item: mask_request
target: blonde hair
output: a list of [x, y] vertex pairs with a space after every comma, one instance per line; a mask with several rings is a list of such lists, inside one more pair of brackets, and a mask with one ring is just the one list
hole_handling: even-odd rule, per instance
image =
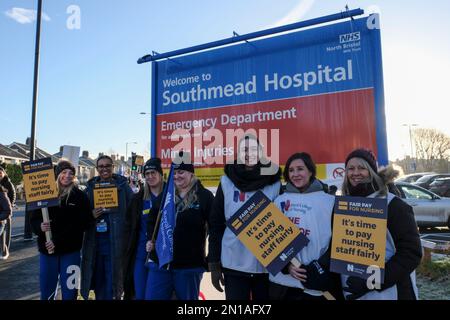
[[[383, 180], [372, 168], [368, 163], [367, 161], [361, 158], [357, 157], [354, 158], [358, 160], [358, 161], [360, 165], [369, 171], [369, 181], [366, 182], [372, 183], [371, 184], [375, 191], [376, 189], [378, 192], [378, 196], [385, 196], [388, 192], [388, 188], [384, 181]], [[342, 194], [345, 195], [350, 195], [349, 187], [348, 174], [348, 164], [345, 169], [345, 177], [342, 186]]]
[[60, 182], [60, 177], [62, 173], [62, 172], [58, 175], [57, 179], [57, 183], [58, 197], [61, 203], [65, 196], [66, 198], [66, 204], [67, 204], [69, 196], [73, 189], [77, 184], [78, 182], [76, 177], [74, 174], [73, 182], [68, 186], [62, 186], [62, 184]]
[[[144, 184], [144, 190], [143, 199], [145, 200], [147, 200], [151, 199], [151, 190], [149, 185], [148, 185], [146, 181]], [[164, 181], [162, 177], [161, 176], [161, 181], [159, 189], [159, 194], [163, 191]]]
[[198, 180], [198, 178], [193, 174], [190, 182], [188, 187], [189, 189], [184, 198], [182, 200], [179, 196], [179, 192], [177, 188], [176, 187], [177, 203], [177, 209], [181, 212], [187, 209], [194, 203], [198, 200], [197, 192], [197, 188], [193, 186], [195, 186]]

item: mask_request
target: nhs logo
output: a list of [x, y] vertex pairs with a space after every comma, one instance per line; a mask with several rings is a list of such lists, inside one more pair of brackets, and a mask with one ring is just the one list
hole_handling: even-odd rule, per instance
[[361, 39], [360, 32], [353, 32], [355, 33], [351, 33], [339, 35], [339, 39], [341, 44], [344, 43], [355, 41], [359, 41]]
[[284, 253], [282, 253], [279, 257], [283, 262], [287, 260], [288, 258], [288, 256]]

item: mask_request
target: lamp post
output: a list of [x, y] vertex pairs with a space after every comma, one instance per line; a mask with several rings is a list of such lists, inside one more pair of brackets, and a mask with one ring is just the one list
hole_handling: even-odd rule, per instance
[[[151, 158], [151, 156], [155, 156], [156, 155], [152, 155], [151, 148], [151, 132], [150, 134], [150, 143], [148, 144], [149, 146], [149, 150], [148, 150]], [[145, 112], [140, 112], [140, 115], [147, 115], [151, 117], [151, 113]], [[150, 129], [151, 131], [151, 128]]]
[[[32, 112], [31, 136], [30, 141], [30, 161], [35, 160], [35, 148], [36, 148], [35, 144], [36, 138], [35, 139], [36, 127], [36, 118], [37, 110], [38, 90], [39, 68], [40, 43], [40, 37], [42, 10], [42, 0], [38, 0], [37, 10], [36, 29], [35, 51], [34, 70], [33, 89]], [[29, 231], [30, 236], [32, 231]], [[26, 233], [28, 234], [28, 229]]]
[[414, 158], [413, 151], [412, 134], [411, 127], [416, 127], [419, 125], [417, 124], [403, 124], [403, 126], [407, 126], [409, 129], [410, 149], [411, 147], [411, 156], [413, 167], [414, 172], [416, 171], [416, 167]]
[[[31, 126], [30, 149], [29, 160], [31, 161], [35, 160], [36, 138], [36, 123], [38, 100], [38, 90], [39, 68], [40, 41], [41, 26], [42, 8], [42, 0], [38, 0], [37, 3], [36, 31], [35, 44], [34, 74], [33, 83], [32, 113]], [[29, 241], [33, 239], [31, 224], [31, 212], [27, 210], [25, 211], [24, 226], [24, 240]]]

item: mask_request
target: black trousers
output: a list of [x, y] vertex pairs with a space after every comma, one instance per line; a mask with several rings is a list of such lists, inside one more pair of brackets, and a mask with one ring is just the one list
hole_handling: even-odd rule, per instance
[[31, 226], [31, 211], [26, 210], [25, 212], [24, 225], [24, 239], [32, 239], [33, 235], [33, 234]]
[[262, 300], [268, 300], [269, 277], [268, 274], [253, 274], [241, 272], [233, 271], [228, 271], [228, 272], [224, 270], [225, 292], [226, 300], [251, 300], [255, 301]]

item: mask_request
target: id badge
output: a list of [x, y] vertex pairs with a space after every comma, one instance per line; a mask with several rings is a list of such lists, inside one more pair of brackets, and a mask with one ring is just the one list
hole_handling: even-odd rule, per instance
[[97, 232], [103, 233], [108, 231], [106, 230], [108, 230], [106, 221], [103, 218], [101, 221], [97, 223], [96, 228], [97, 226]]
[[149, 214], [152, 207], [152, 204], [151, 200], [145, 200], [143, 205], [143, 209], [142, 213], [143, 215], [147, 215]]

